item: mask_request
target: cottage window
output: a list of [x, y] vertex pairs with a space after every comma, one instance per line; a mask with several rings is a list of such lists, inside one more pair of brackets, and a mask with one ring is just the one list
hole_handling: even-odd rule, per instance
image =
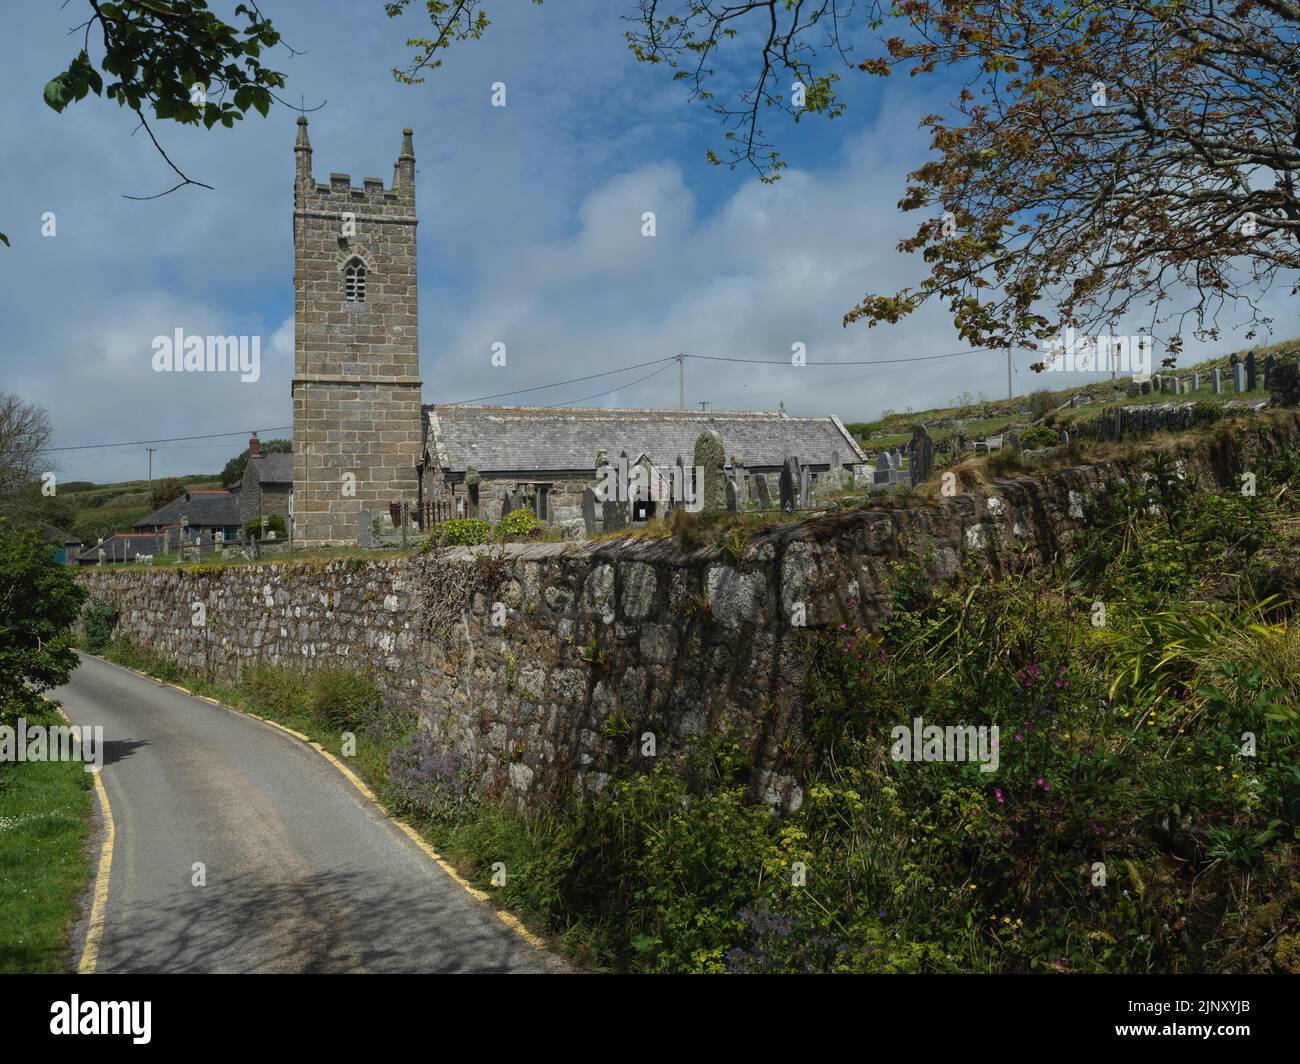
[[345, 289], [345, 297], [348, 302], [365, 302], [366, 269], [364, 264], [358, 259], [353, 258], [344, 269]]

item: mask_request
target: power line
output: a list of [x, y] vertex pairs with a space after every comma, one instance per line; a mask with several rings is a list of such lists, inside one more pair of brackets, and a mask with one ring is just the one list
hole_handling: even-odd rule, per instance
[[677, 361], [678, 356], [671, 356], [664, 359], [651, 360], [627, 366], [617, 369], [548, 384], [469, 399], [451, 402], [444, 405], [464, 405], [509, 396], [542, 390], [638, 369], [650, 365], [673, 361]]
[[[168, 442], [179, 442], [193, 440], [222, 438], [236, 436], [249, 435], [249, 429], [234, 432], [155, 439], [104, 444], [53, 447], [41, 448], [40, 451], [45, 452], [102, 449], [118, 447], [141, 446], [148, 444]], [[267, 433], [281, 431], [291, 431], [293, 426], [282, 426], [252, 431]]]
[[[543, 408], [549, 409], [560, 407], [570, 406], [619, 391], [624, 388], [630, 388], [667, 370], [671, 366], [666, 365], [639, 379], [601, 393], [596, 394], [562, 403], [554, 404], [549, 404]], [[672, 357], [669, 362], [677, 362], [676, 357]]]
[[[827, 362], [805, 362], [799, 368], [814, 366], [821, 367], [852, 366], [869, 366], [916, 362], [969, 355], [999, 352], [1005, 349], [976, 349], [942, 354], [870, 361], [858, 360]], [[790, 366], [794, 365], [787, 359], [765, 360], [717, 356], [688, 355], [685, 357], [711, 361]]]

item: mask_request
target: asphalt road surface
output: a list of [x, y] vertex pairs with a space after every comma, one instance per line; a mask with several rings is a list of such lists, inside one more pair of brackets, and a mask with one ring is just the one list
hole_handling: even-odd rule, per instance
[[[550, 972], [567, 970], [563, 961], [532, 946], [456, 883], [315, 751], [278, 730], [85, 655], [68, 685], [52, 692], [75, 724], [104, 726], [104, 781], [117, 831], [97, 970], [104, 972]], [[193, 886], [195, 862], [205, 865], [206, 886]]]

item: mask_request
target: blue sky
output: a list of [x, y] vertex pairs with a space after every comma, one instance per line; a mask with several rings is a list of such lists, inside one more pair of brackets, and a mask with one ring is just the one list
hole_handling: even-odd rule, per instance
[[[708, 166], [703, 151], [722, 144], [719, 121], [660, 68], [636, 64], [621, 37], [633, 0], [497, 1], [485, 39], [458, 46], [422, 86], [397, 85], [389, 70], [406, 60], [405, 38], [426, 30], [421, 4], [403, 21], [385, 18], [380, 0], [264, 0], [261, 6], [300, 56], [276, 50], [268, 63], [288, 74], [287, 98], [323, 108], [310, 114], [315, 176], [391, 177], [404, 125], [415, 129], [424, 401], [456, 401], [566, 379], [676, 354], [788, 359], [793, 342], [807, 345], [808, 368], [688, 362], [687, 403], [732, 409], [776, 409], [860, 420], [949, 402], [963, 392], [1006, 395], [1005, 360], [984, 355], [882, 367], [818, 368], [817, 363], [891, 358], [963, 350], [948, 320], [928, 310], [895, 327], [840, 327], [841, 316], [869, 290], [890, 291], [921, 278], [919, 261], [894, 250], [918, 219], [896, 211], [907, 173], [928, 154], [918, 119], [946, 102], [928, 79], [877, 79], [846, 69], [842, 83], [848, 114], [832, 122], [770, 118], [767, 129], [791, 163], [780, 183], [761, 185], [750, 172]], [[291, 211], [296, 111], [281, 106], [223, 131], [155, 124], [161, 142], [187, 174], [212, 185], [141, 203], [122, 198], [162, 191], [172, 177], [125, 110], [91, 97], [57, 115], [41, 102], [41, 89], [80, 46], [67, 30], [83, 19], [84, 0], [7, 0], [0, 83], [0, 225], [14, 245], [0, 251], [0, 386], [49, 409], [56, 447], [268, 430], [289, 425], [293, 322]], [[262, 337], [262, 374], [258, 383], [152, 371], [152, 337], [178, 328], [192, 334], [248, 334]], [[525, 395], [518, 402], [561, 403], [618, 387], [586, 405], [676, 407], [678, 383], [674, 367], [637, 385], [646, 370]], [[146, 474], [143, 445], [55, 453], [61, 479], [117, 480]], [[218, 470], [244, 443], [242, 439], [155, 444], [154, 476]], [[1024, 369], [1032, 357], [1019, 354], [1016, 394], [1048, 383]], [[506, 83], [507, 107], [490, 106], [491, 85]], [[507, 343], [507, 366], [491, 366], [492, 343]], [[641, 236], [641, 215], [656, 212], [657, 236]], [[51, 210], [58, 234], [42, 238], [41, 216]], [[1296, 332], [1291, 311], [1274, 328], [1279, 337]]]

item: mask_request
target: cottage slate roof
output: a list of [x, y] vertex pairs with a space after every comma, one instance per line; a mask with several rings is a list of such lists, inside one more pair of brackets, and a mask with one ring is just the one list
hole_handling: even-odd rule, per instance
[[679, 455], [690, 465], [698, 436], [710, 428], [721, 437], [727, 458], [737, 453], [748, 469], [777, 469], [790, 454], [806, 465], [828, 465], [833, 451], [839, 454], [841, 463], [863, 463], [867, 458], [837, 417], [795, 417], [782, 412], [752, 412], [516, 407], [434, 404], [425, 406], [426, 450], [439, 467], [454, 474], [474, 465], [483, 474], [506, 472], [581, 471], [594, 469], [597, 452], [604, 449], [612, 461], [625, 450], [632, 460], [644, 452], [656, 466], [670, 467]]
[[133, 527], [138, 530], [149, 530], [178, 524], [182, 516], [188, 517], [189, 525], [194, 528], [231, 526], [239, 524], [237, 497], [227, 490], [201, 490], [186, 492], [153, 513], [136, 522]]
[[42, 541], [48, 543], [57, 543], [64, 546], [81, 545], [80, 540], [51, 524], [44, 524], [42, 531]]
[[257, 480], [262, 484], [278, 483], [291, 484], [293, 480], [293, 455], [284, 453], [263, 453], [258, 459], [251, 458], [245, 468], [245, 477], [251, 477], [255, 474]]

